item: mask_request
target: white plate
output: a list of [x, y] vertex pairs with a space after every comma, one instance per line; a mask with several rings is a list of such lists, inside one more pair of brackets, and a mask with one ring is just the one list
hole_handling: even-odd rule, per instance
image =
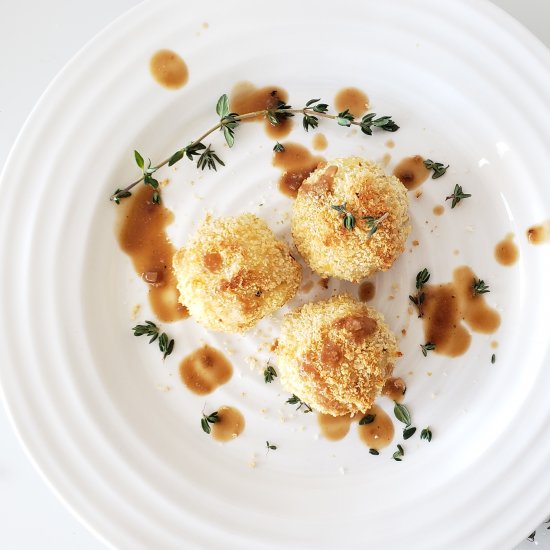
[[[280, 2], [270, 6], [247, 0], [196, 5], [169, 0], [142, 4], [105, 30], [75, 58], [47, 90], [22, 132], [3, 172], [0, 208], [1, 376], [5, 399], [24, 445], [57, 494], [97, 534], [117, 548], [334, 548], [481, 549], [510, 547], [546, 516], [550, 493], [548, 474], [550, 403], [548, 399], [549, 247], [528, 245], [525, 228], [550, 217], [549, 159], [546, 148], [550, 114], [546, 96], [550, 85], [549, 54], [526, 30], [488, 3], [449, 1]], [[402, 156], [419, 153], [452, 164], [446, 177], [424, 184], [422, 199], [412, 199], [413, 238], [421, 245], [404, 254], [390, 272], [376, 276], [377, 305], [397, 332], [408, 322], [407, 297], [418, 269], [428, 265], [436, 282], [449, 280], [454, 266], [468, 264], [492, 286], [488, 299], [502, 314], [496, 365], [490, 364], [490, 337], [475, 334], [468, 354], [456, 360], [420, 355], [421, 327], [412, 318], [397, 371], [408, 381], [407, 401], [417, 426], [433, 426], [432, 444], [410, 439], [403, 463], [391, 461], [391, 448], [373, 458], [353, 433], [338, 444], [319, 439], [315, 417], [292, 412], [278, 383], [270, 385], [244, 361], [250, 355], [266, 359], [256, 348], [270, 338], [253, 331], [243, 337], [208, 333], [189, 320], [166, 327], [178, 343], [164, 366], [156, 349], [132, 337], [130, 313], [136, 301], [143, 305], [142, 319], [150, 317], [143, 286], [114, 240], [115, 206], [106, 199], [114, 188], [135, 177], [134, 147], [158, 160], [199, 134], [214, 120], [217, 97], [243, 79], [286, 87], [294, 106], [319, 95], [330, 103], [339, 87], [353, 84], [368, 92], [375, 112], [392, 115], [401, 127], [398, 133], [368, 137], [322, 122], [329, 143], [328, 156], [359, 154], [380, 160], [389, 136], [396, 142], [391, 165]], [[221, 134], [213, 138], [228, 167], [215, 173], [199, 174], [189, 162], [163, 172], [171, 181], [164, 197], [177, 216], [168, 233], [179, 246], [210, 208], [217, 216], [251, 210], [265, 216], [277, 233], [288, 239], [288, 224], [278, 224], [291, 205], [276, 189], [277, 171], [270, 164], [272, 142], [257, 124], [240, 127], [233, 150], [221, 149]], [[177, 361], [204, 340], [221, 349], [234, 348], [234, 378], [206, 399], [192, 395], [178, 382]], [[200, 413], [206, 401], [208, 408], [234, 403], [247, 417], [243, 436], [226, 445], [216, 443], [200, 430]], [[147, 65], [152, 52], [165, 47], [178, 51], [189, 65], [189, 83], [179, 91], [164, 90], [151, 79]], [[520, 249], [520, 262], [508, 269], [495, 262], [492, 247], [510, 231]], [[436, 219], [432, 212], [457, 182], [474, 197]], [[298, 124], [289, 138], [310, 145], [312, 138]], [[261, 325], [274, 339], [279, 315]], [[279, 450], [265, 454], [265, 439], [275, 442]], [[387, 300], [393, 283], [400, 284], [394, 300]], [[255, 452], [256, 468], [248, 466]], [[334, 284], [331, 291], [350, 287]]]

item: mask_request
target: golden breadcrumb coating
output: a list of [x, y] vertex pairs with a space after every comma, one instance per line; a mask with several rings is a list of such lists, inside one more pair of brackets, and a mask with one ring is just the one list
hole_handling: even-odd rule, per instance
[[[311, 268], [323, 277], [335, 277], [356, 282], [378, 271], [387, 271], [402, 252], [411, 229], [409, 221], [407, 190], [396, 177], [386, 175], [381, 167], [375, 163], [358, 157], [335, 159], [320, 166], [304, 181], [294, 202], [292, 218], [292, 232], [297, 248]], [[344, 227], [342, 216], [332, 206], [345, 204], [347, 211], [355, 215], [356, 229], [350, 230]], [[378, 230], [370, 237], [366, 217], [379, 218], [387, 213], [387, 217], [380, 222]]]
[[285, 315], [276, 351], [281, 382], [285, 388], [318, 411], [335, 416], [365, 412], [371, 407], [392, 373], [395, 361], [399, 354], [395, 336], [386, 324], [382, 315], [374, 309], [348, 295], [338, 295], [326, 301], [307, 304]]
[[174, 255], [173, 264], [180, 294], [180, 300], [198, 322], [208, 329], [230, 332], [241, 332], [250, 328], [259, 320], [282, 306], [296, 294], [301, 280], [301, 266], [291, 255], [287, 245], [277, 239], [264, 221], [252, 214], [247, 213], [239, 216], [215, 219], [208, 216], [188, 243]]

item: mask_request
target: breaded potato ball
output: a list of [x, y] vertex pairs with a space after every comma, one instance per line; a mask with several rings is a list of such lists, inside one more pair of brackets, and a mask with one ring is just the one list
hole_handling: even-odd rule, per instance
[[240, 216], [214, 219], [209, 215], [185, 247], [176, 252], [173, 259], [173, 268], [178, 281], [178, 289], [180, 293], [180, 302], [186, 306], [193, 317], [206, 328], [225, 332], [241, 332], [250, 328], [259, 320], [282, 306], [296, 294], [301, 280], [301, 266], [291, 255], [287, 245], [277, 239], [264, 221], [252, 214], [247, 213]]
[[[403, 251], [407, 238], [411, 231], [409, 220], [407, 190], [396, 177], [385, 174], [382, 168], [376, 163], [357, 157], [335, 159], [317, 168], [303, 183], [294, 202], [292, 217], [292, 234], [297, 248], [311, 268], [323, 277], [334, 277], [350, 281], [357, 282], [375, 272], [388, 270]], [[378, 220], [376, 231], [373, 225], [373, 220]]]
[[371, 408], [392, 373], [395, 361], [399, 355], [395, 336], [386, 324], [382, 315], [374, 309], [348, 295], [338, 295], [326, 301], [307, 304], [285, 315], [276, 351], [281, 382], [286, 389], [320, 412], [336, 416], [365, 412]]

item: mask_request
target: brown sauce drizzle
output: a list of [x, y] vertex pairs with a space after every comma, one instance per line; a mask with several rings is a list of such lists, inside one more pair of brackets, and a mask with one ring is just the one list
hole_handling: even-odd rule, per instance
[[279, 168], [283, 171], [279, 181], [279, 190], [284, 194], [290, 197], [295, 198], [303, 182], [317, 167], [324, 159], [321, 157], [313, 156], [307, 148], [297, 143], [290, 142], [284, 144], [285, 149], [281, 152], [274, 152], [272, 162], [275, 167]]
[[217, 272], [220, 270], [222, 263], [222, 259], [221, 255], [217, 252], [213, 252], [203, 255], [203, 265], [211, 272]]
[[339, 113], [347, 109], [356, 117], [360, 117], [368, 110], [369, 104], [368, 96], [363, 92], [357, 88], [352, 87], [348, 87], [340, 90], [336, 95], [334, 100], [334, 104]]
[[418, 155], [414, 155], [403, 159], [394, 167], [393, 175], [397, 177], [409, 191], [415, 189], [423, 183], [429, 176], [430, 172], [424, 165], [424, 160], [422, 156]]
[[245, 425], [245, 420], [242, 414], [235, 408], [228, 406], [222, 406], [218, 408], [218, 422], [211, 425], [211, 434], [214, 439], [218, 441], [225, 442], [230, 441], [236, 438], [243, 432]]
[[328, 142], [326, 136], [322, 133], [317, 133], [313, 138], [313, 146], [314, 150], [319, 151], [324, 150], [328, 147]]
[[502, 265], [508, 266], [514, 264], [517, 260], [519, 256], [519, 249], [513, 241], [513, 233], [509, 233], [502, 241], [498, 242], [495, 248], [494, 252], [496, 260]]
[[426, 342], [433, 342], [436, 346], [434, 352], [451, 357], [462, 355], [469, 348], [471, 336], [467, 329], [462, 325], [462, 320], [474, 331], [487, 334], [495, 332], [500, 324], [500, 316], [498, 312], [486, 304], [485, 295], [473, 296], [472, 285], [475, 274], [469, 267], [463, 266], [454, 270], [453, 277], [453, 282], [437, 285], [426, 285], [423, 289], [425, 294], [423, 323]]
[[352, 422], [361, 417], [357, 415], [353, 416], [346, 415], [342, 416], [334, 416], [327, 414], [317, 413], [317, 420], [322, 434], [327, 440], [335, 441], [343, 439], [348, 433]]
[[359, 425], [358, 428], [359, 437], [369, 448], [379, 450], [389, 445], [393, 439], [394, 433], [394, 426], [391, 418], [381, 407], [375, 405], [367, 412], [375, 416], [374, 421], [369, 424]]
[[371, 301], [374, 298], [376, 289], [374, 283], [366, 281], [360, 284], [358, 293], [360, 301], [365, 302]]
[[175, 249], [167, 236], [165, 229], [173, 220], [173, 214], [163, 204], [157, 205], [152, 202], [152, 196], [153, 190], [149, 187], [142, 185], [133, 193], [132, 197], [125, 200], [117, 208], [119, 218], [118, 225], [118, 241], [121, 249], [131, 257], [136, 273], [144, 279], [149, 285], [149, 300], [154, 313], [160, 321], [169, 322], [188, 317], [187, 309], [179, 303], [179, 293], [176, 286], [177, 281], [172, 269], [172, 259]]
[[441, 216], [444, 212], [444, 206], [442, 205], [437, 205], [433, 207], [433, 211], [434, 215]]
[[333, 326], [344, 330], [350, 333], [351, 338], [357, 343], [360, 343], [373, 334], [376, 330], [378, 325], [376, 320], [368, 316], [368, 313], [359, 313], [342, 317], [334, 321]]
[[401, 402], [406, 391], [406, 385], [403, 379], [399, 378], [389, 378], [385, 384], [381, 394], [396, 402]]
[[[258, 88], [250, 82], [245, 81], [237, 84], [233, 87], [230, 96], [230, 111], [241, 114], [269, 109], [273, 109], [277, 106], [279, 101], [287, 102], [288, 98], [288, 94], [283, 88], [276, 86], [267, 86]], [[288, 135], [292, 128], [293, 123], [291, 118], [282, 119], [278, 125], [272, 125], [266, 117], [258, 116], [242, 122], [255, 121], [264, 121], [266, 134], [275, 139], [279, 139]]]
[[167, 88], [172, 89], [177, 89], [183, 86], [188, 80], [188, 69], [182, 58], [176, 53], [167, 49], [163, 49], [156, 52], [152, 57], [150, 61], [150, 70], [153, 77], [158, 83]]
[[201, 395], [211, 394], [217, 387], [228, 382], [232, 375], [233, 370], [231, 364], [221, 352], [207, 345], [205, 345], [184, 358], [180, 364], [180, 376], [186, 387], [196, 394]]
[[529, 243], [538, 245], [539, 244], [546, 243], [550, 242], [550, 220], [547, 220], [541, 224], [530, 227], [527, 231], [527, 236]]

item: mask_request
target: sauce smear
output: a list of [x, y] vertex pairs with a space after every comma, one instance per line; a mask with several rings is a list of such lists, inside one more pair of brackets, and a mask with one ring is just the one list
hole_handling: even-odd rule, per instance
[[313, 156], [307, 148], [297, 143], [289, 142], [284, 144], [284, 151], [280, 152], [274, 152], [272, 162], [275, 167], [280, 168], [283, 172], [279, 180], [279, 190], [284, 194], [290, 197], [295, 198], [302, 183], [317, 167], [324, 159], [321, 157]]
[[494, 254], [497, 261], [502, 265], [508, 266], [514, 264], [517, 260], [519, 256], [519, 249], [513, 241], [513, 233], [509, 233], [506, 237], [495, 246]]
[[317, 420], [322, 434], [327, 440], [335, 441], [343, 439], [348, 433], [352, 422], [359, 417], [356, 416], [351, 416], [347, 415], [341, 416], [335, 416], [319, 413], [317, 415]]
[[[245, 81], [235, 85], [230, 95], [230, 111], [241, 114], [276, 108], [280, 101], [287, 102], [288, 98], [288, 94], [283, 88], [276, 86], [267, 86], [258, 88], [250, 82]], [[266, 134], [271, 137], [277, 139], [287, 136], [291, 129], [293, 124], [292, 119], [288, 118], [281, 120], [279, 124], [275, 125], [271, 124], [268, 119], [262, 116], [258, 116], [247, 120], [250, 121], [264, 121]]]
[[527, 231], [527, 236], [529, 243], [539, 245], [537, 244], [548, 243], [550, 242], [550, 219], [541, 224], [530, 227]]
[[369, 448], [379, 450], [389, 445], [393, 439], [394, 433], [394, 425], [389, 415], [378, 405], [374, 405], [367, 413], [375, 416], [374, 420], [369, 424], [359, 425], [358, 428], [359, 437]]
[[132, 196], [121, 203], [117, 208], [119, 218], [118, 227], [118, 241], [121, 249], [131, 257], [136, 273], [149, 284], [149, 300], [154, 313], [161, 322], [171, 322], [188, 317], [187, 309], [179, 303], [179, 293], [176, 286], [177, 282], [172, 269], [172, 258], [176, 249], [168, 239], [165, 229], [173, 220], [173, 214], [161, 204], [157, 205], [152, 202], [153, 189], [141, 184]]
[[354, 87], [347, 87], [340, 90], [336, 95], [334, 101], [335, 106], [339, 113], [347, 109], [357, 118], [364, 114], [368, 109], [369, 100], [367, 95], [359, 89]]
[[471, 339], [471, 335], [463, 325], [462, 320], [474, 331], [486, 334], [493, 333], [497, 330], [500, 324], [500, 316], [498, 312], [486, 304], [485, 295], [473, 296], [472, 286], [475, 274], [469, 267], [463, 266], [456, 269], [453, 274], [453, 282], [437, 285], [427, 285], [422, 289], [425, 294], [423, 322], [425, 341], [436, 344], [435, 352], [447, 356], [454, 357], [464, 354], [469, 347]]
[[158, 83], [167, 88], [172, 89], [177, 89], [183, 86], [188, 81], [188, 69], [182, 58], [176, 53], [167, 49], [163, 49], [156, 52], [152, 57], [150, 61], [150, 70], [153, 77]]
[[211, 434], [214, 439], [218, 441], [225, 442], [230, 441], [236, 438], [243, 432], [245, 425], [245, 420], [242, 414], [235, 408], [228, 406], [222, 406], [218, 408], [218, 422], [211, 425]]
[[328, 147], [328, 142], [326, 136], [322, 133], [316, 133], [313, 139], [313, 148], [318, 151], [324, 150]]
[[422, 184], [429, 176], [430, 172], [424, 165], [424, 160], [422, 156], [418, 155], [403, 158], [394, 168], [393, 175], [399, 179], [408, 190], [413, 190]]
[[406, 391], [406, 385], [403, 379], [399, 378], [389, 378], [385, 384], [381, 394], [396, 402], [401, 402]]
[[205, 345], [184, 358], [180, 364], [180, 375], [183, 382], [193, 393], [200, 395], [204, 395], [212, 393], [217, 387], [228, 382], [232, 375], [233, 370], [231, 364], [221, 352], [207, 345]]
[[359, 291], [358, 293], [360, 301], [365, 302], [371, 301], [375, 295], [375, 284], [369, 281], [364, 281], [366, 282], [361, 283], [359, 287]]

